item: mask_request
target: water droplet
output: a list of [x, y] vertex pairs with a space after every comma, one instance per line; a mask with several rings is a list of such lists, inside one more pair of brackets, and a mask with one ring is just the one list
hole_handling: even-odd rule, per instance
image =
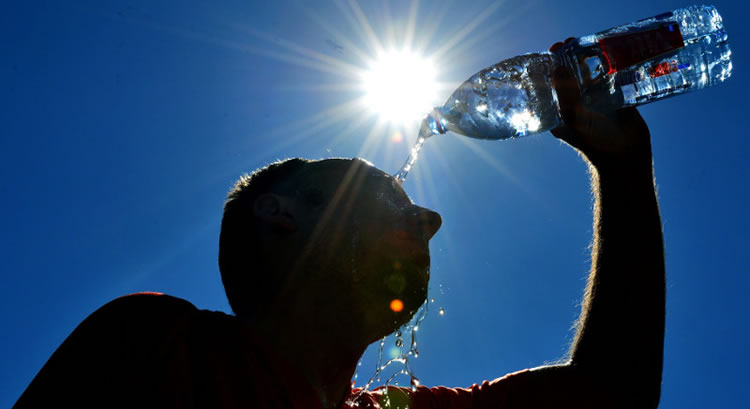
[[[420, 323], [425, 319], [428, 314], [428, 302], [426, 301], [416, 312], [412, 321], [394, 332], [396, 346], [385, 348], [387, 337], [381, 338], [378, 353], [378, 359], [374, 374], [371, 377], [358, 392], [355, 397], [355, 401], [368, 391], [375, 382], [379, 385], [385, 386], [392, 385], [398, 385], [398, 382], [394, 382], [396, 377], [403, 375], [416, 379], [412, 371], [410, 364], [410, 359], [415, 359], [419, 356], [417, 348], [416, 336]], [[410, 330], [409, 348], [407, 352], [404, 349], [404, 330]], [[385, 370], [389, 368], [392, 369], [394, 364], [404, 365], [391, 375], [387, 376]], [[384, 405], [383, 408], [388, 408], [388, 405]]]
[[441, 316], [445, 314], [445, 310], [442, 306], [439, 310], [439, 313]]
[[436, 299], [432, 298], [430, 300], [431, 303], [434, 303], [436, 301], [434, 300]]

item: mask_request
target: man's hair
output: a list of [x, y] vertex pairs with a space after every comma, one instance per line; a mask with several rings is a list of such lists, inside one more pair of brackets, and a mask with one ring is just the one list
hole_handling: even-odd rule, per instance
[[285, 277], [268, 273], [269, 269], [259, 262], [263, 258], [258, 256], [260, 240], [258, 236], [253, 208], [255, 200], [261, 195], [267, 193], [283, 194], [284, 182], [295, 175], [309, 160], [295, 158], [272, 163], [249, 174], [243, 175], [230, 191], [224, 206], [219, 245], [219, 266], [224, 287], [230, 306], [236, 315], [251, 320], [255, 320], [262, 316], [278, 294], [284, 282]]

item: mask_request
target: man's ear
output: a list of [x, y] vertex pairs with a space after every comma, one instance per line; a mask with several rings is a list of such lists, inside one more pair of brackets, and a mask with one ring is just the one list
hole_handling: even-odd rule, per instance
[[287, 197], [272, 193], [265, 193], [256, 198], [253, 208], [254, 215], [261, 220], [285, 231], [292, 232], [296, 230], [296, 224], [293, 217], [288, 211], [290, 201]]

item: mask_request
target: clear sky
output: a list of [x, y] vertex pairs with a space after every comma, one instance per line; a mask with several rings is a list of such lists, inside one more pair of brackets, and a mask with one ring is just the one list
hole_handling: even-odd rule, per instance
[[[0, 407], [10, 407], [56, 348], [85, 316], [114, 297], [138, 291], [160, 291], [187, 299], [200, 308], [228, 311], [216, 263], [219, 226], [224, 196], [236, 178], [275, 159], [299, 156], [313, 158], [361, 156], [390, 173], [398, 170], [416, 136], [417, 125], [394, 127], [353, 101], [362, 97], [361, 79], [352, 73], [367, 68], [367, 59], [375, 56], [372, 37], [388, 49], [406, 41], [411, 1], [361, 1], [359, 15], [347, 1], [274, 0], [216, 2], [113, 1], [109, 2], [11, 2], [0, 13], [0, 256]], [[588, 267], [592, 204], [585, 163], [569, 148], [547, 133], [512, 141], [484, 142], [450, 134], [429, 139], [405, 188], [417, 203], [441, 212], [444, 226], [431, 243], [433, 258], [430, 311], [420, 330], [420, 356], [412, 365], [424, 385], [463, 386], [561, 358], [569, 344]], [[742, 125], [747, 119], [747, 6], [741, 1], [718, 0], [714, 3], [723, 16], [733, 52], [734, 74], [725, 84], [640, 108], [651, 129], [666, 248], [668, 299], [662, 408], [737, 408], [748, 404], [748, 276], [750, 261], [747, 212], [750, 142]], [[502, 1], [420, 1], [415, 10], [414, 47], [435, 58], [439, 103], [457, 84], [481, 68], [519, 53], [542, 50], [564, 37], [585, 35], [692, 3], [636, 0], [627, 2], [518, 0]], [[359, 377], [371, 376], [374, 364], [369, 351]], [[612, 351], [611, 364], [618, 365], [618, 351]]]

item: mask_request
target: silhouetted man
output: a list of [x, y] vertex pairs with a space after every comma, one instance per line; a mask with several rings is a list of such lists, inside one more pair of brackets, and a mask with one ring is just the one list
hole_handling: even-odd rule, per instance
[[[220, 240], [219, 264], [226, 292], [235, 316], [197, 309], [189, 302], [165, 295], [140, 293], [113, 300], [86, 319], [55, 352], [18, 401], [15, 407], [154, 407], [301, 408], [376, 407], [389, 395], [391, 407], [429, 408], [655, 408], [659, 402], [664, 324], [664, 270], [661, 228], [653, 180], [649, 130], [634, 107], [606, 115], [588, 111], [581, 105], [571, 78], [556, 76], [566, 126], [552, 133], [579, 150], [589, 160], [596, 199], [592, 266], [575, 339], [567, 363], [522, 371], [468, 388], [418, 387], [416, 392], [395, 386], [368, 393], [352, 404], [351, 378], [365, 347], [406, 323], [426, 298], [429, 270], [428, 242], [441, 226], [439, 214], [415, 205], [392, 177], [361, 160], [334, 159], [319, 161], [291, 160], [275, 163], [240, 180], [226, 202]], [[395, 298], [402, 301], [403, 309], [395, 312], [389, 305]]]

